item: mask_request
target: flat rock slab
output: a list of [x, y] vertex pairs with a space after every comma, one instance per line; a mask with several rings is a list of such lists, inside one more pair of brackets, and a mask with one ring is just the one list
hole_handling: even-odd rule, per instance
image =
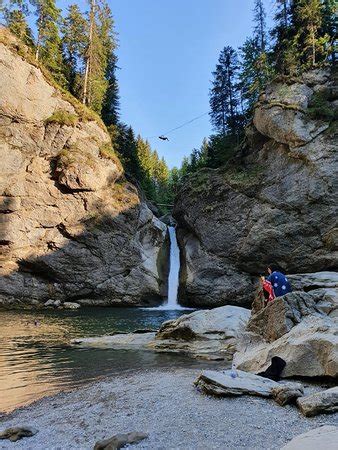
[[208, 394], [220, 396], [229, 396], [252, 395], [267, 397], [272, 397], [272, 389], [278, 387], [278, 383], [269, 379], [250, 373], [245, 372], [238, 370], [236, 372], [237, 376], [234, 378], [231, 376], [232, 370], [226, 370], [222, 372], [207, 370], [201, 373], [195, 382], [195, 385], [204, 392]]
[[77, 346], [89, 348], [111, 348], [122, 349], [137, 348], [146, 349], [148, 344], [155, 339], [155, 332], [151, 332], [147, 333], [131, 333], [123, 334], [109, 335], [98, 337], [87, 338], [77, 339], [72, 340], [71, 343]]
[[[297, 400], [297, 404], [302, 413], [306, 416], [314, 416], [318, 414], [326, 413], [326, 414], [338, 412], [338, 386], [324, 391], [300, 398]], [[338, 447], [338, 439], [337, 441], [337, 449]]]
[[281, 450], [337, 450], [338, 436], [338, 427], [325, 425], [321, 427], [316, 428], [300, 435], [291, 440], [287, 445], [283, 446]]

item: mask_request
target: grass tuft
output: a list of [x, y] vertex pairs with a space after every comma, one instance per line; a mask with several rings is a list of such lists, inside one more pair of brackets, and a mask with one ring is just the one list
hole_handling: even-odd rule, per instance
[[100, 156], [106, 159], [112, 160], [121, 171], [123, 170], [122, 165], [111, 144], [111, 143], [108, 142], [104, 144], [99, 148], [99, 152]]
[[45, 124], [53, 123], [57, 123], [61, 125], [71, 126], [75, 126], [78, 122], [79, 119], [77, 115], [67, 112], [69, 111], [63, 110], [56, 110], [50, 117], [45, 120]]

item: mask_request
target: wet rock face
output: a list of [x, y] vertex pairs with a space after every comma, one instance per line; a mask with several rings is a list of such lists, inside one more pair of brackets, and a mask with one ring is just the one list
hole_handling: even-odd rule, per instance
[[3, 76], [0, 91], [2, 102], [0, 107], [1, 159], [1, 246], [2, 252], [0, 290], [0, 304], [13, 306], [30, 303], [37, 306], [49, 300], [74, 301], [81, 304], [122, 305], [157, 304], [165, 293], [166, 266], [162, 259], [165, 244], [166, 228], [140, 200], [136, 188], [124, 180], [121, 165], [115, 156], [104, 157], [104, 150], [111, 146], [110, 139], [103, 127], [90, 117], [85, 119], [78, 113], [77, 105], [66, 100], [60, 91], [47, 82], [40, 70], [18, 55], [10, 46], [0, 44], [1, 72]]
[[[178, 235], [182, 253], [181, 292], [186, 304], [215, 306], [229, 304], [247, 305], [253, 300], [254, 285], [257, 275], [266, 271], [266, 265], [273, 261], [277, 262], [289, 273], [311, 272], [333, 270], [338, 266], [337, 202], [338, 156], [336, 149], [336, 122], [310, 114], [314, 97], [319, 92], [334, 91], [328, 72], [315, 72], [294, 83], [276, 82], [268, 87], [255, 112], [254, 123], [248, 129], [247, 143], [227, 167], [215, 170], [203, 169], [190, 177], [179, 193], [173, 214], [178, 223]], [[334, 94], [326, 100], [329, 108], [334, 109]]]

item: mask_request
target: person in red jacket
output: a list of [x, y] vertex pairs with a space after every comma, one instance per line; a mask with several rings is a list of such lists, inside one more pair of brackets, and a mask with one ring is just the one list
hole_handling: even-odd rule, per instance
[[266, 278], [262, 275], [261, 279], [263, 290], [266, 299], [268, 303], [272, 301], [276, 298], [284, 295], [292, 291], [291, 286], [286, 276], [282, 272], [278, 266], [274, 264], [270, 264], [268, 267], [269, 276]]
[[267, 301], [266, 303], [268, 303], [274, 300], [275, 298], [275, 296], [272, 284], [271, 283], [268, 279], [267, 281], [263, 275], [261, 278], [263, 290], [264, 292], [264, 296]]

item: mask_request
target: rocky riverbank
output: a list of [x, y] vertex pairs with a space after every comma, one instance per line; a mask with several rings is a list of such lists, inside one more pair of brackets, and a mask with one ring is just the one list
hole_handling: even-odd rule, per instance
[[255, 299], [251, 313], [248, 309], [229, 305], [209, 310], [200, 310], [163, 323], [157, 332], [118, 334], [73, 340], [74, 345], [83, 347], [127, 349], [139, 349], [160, 352], [179, 353], [198, 358], [234, 361], [237, 367], [247, 372], [258, 373], [266, 370], [271, 363], [271, 359], [275, 356], [282, 358], [286, 364], [281, 376], [286, 378], [295, 376], [308, 377], [338, 377], [338, 339], [337, 335], [338, 323], [337, 313], [338, 309], [338, 274], [334, 272], [321, 272], [304, 275], [300, 274], [289, 277], [296, 287], [294, 291], [276, 299], [264, 307], [260, 295]]
[[[257, 397], [238, 397], [216, 398], [204, 395], [197, 391], [193, 384], [200, 371], [193, 369], [184, 369], [176, 370], [170, 371], [141, 371], [128, 376], [109, 379], [75, 391], [44, 399], [30, 406], [18, 410], [1, 420], [1, 430], [11, 426], [28, 425], [39, 431], [35, 436], [13, 443], [6, 441], [0, 441], [0, 448], [17, 450], [30, 448], [36, 450], [48, 448], [52, 450], [61, 448], [86, 450], [92, 449], [97, 441], [110, 437], [116, 434], [136, 431], [150, 434], [148, 438], [133, 447], [147, 449], [234, 449], [256, 449], [261, 448], [280, 449], [294, 437], [319, 426], [336, 424], [336, 416], [329, 415], [306, 418], [293, 406], [281, 407], [271, 400]], [[312, 392], [321, 388], [305, 385], [306, 392]]]

